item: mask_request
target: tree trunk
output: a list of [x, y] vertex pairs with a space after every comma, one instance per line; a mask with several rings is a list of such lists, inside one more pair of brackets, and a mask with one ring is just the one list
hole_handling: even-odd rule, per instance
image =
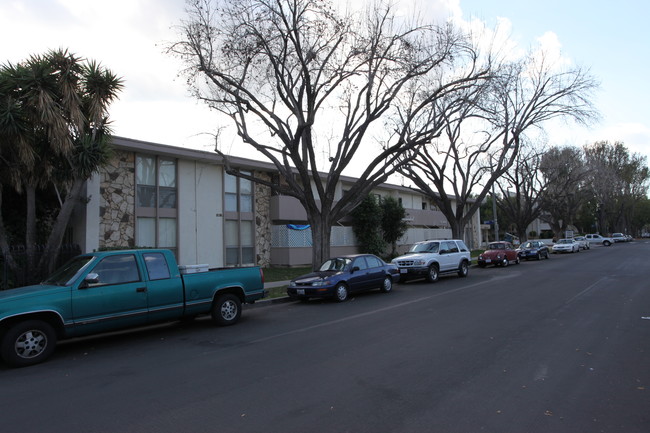
[[[14, 259], [9, 246], [8, 240], [3, 218], [1, 211], [2, 199], [2, 190], [0, 187], [0, 250], [4, 259], [4, 263], [6, 267], [13, 272], [17, 272], [18, 268], [17, 264]], [[6, 285], [7, 281], [3, 277], [3, 287], [0, 289], [6, 289]]]
[[36, 251], [36, 202], [35, 198], [36, 192], [36, 188], [31, 185], [26, 185], [25, 189], [26, 195], [26, 217], [25, 240], [26, 264], [26, 275], [34, 276], [34, 272], [36, 268], [35, 249]]
[[39, 269], [46, 275], [50, 275], [55, 269], [63, 237], [76, 203], [78, 203], [85, 180], [79, 179], [75, 179], [70, 189], [58, 214], [49, 236], [44, 250], [39, 263]]
[[312, 241], [313, 245], [312, 250], [312, 269], [315, 270], [326, 260], [330, 257], [330, 239], [332, 226], [328, 217], [323, 215], [310, 215], [308, 218], [312, 231]]

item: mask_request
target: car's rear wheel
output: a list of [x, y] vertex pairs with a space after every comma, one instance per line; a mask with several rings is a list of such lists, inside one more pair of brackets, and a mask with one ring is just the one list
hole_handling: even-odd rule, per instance
[[460, 265], [459, 267], [458, 274], [459, 277], [466, 277], [468, 276], [469, 266], [468, 262], [464, 260], [463, 260]]
[[392, 278], [389, 276], [387, 276], [383, 281], [381, 288], [380, 287], [381, 292], [387, 293], [391, 291], [392, 289]]
[[345, 302], [348, 298], [349, 294], [347, 286], [343, 283], [339, 283], [335, 288], [335, 297], [336, 301], [341, 302]]
[[439, 270], [437, 264], [433, 264], [429, 266], [427, 276], [427, 281], [431, 283], [434, 283], [438, 281], [439, 277]]
[[226, 326], [235, 325], [241, 316], [241, 300], [235, 294], [224, 294], [217, 297], [212, 307], [211, 316], [214, 322], [221, 326]]

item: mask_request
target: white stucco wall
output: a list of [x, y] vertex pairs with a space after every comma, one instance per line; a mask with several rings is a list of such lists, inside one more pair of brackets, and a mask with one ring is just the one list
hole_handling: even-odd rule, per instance
[[213, 267], [221, 267], [224, 263], [222, 238], [223, 234], [223, 178], [222, 167], [201, 162], [178, 160], [178, 201], [179, 205], [178, 214], [178, 255], [180, 264], [201, 264], [206, 263]]

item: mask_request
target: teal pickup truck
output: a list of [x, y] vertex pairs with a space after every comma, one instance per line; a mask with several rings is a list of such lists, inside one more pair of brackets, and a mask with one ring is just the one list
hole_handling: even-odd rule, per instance
[[77, 256], [39, 285], [0, 291], [0, 354], [7, 365], [15, 367], [31, 365], [44, 361], [54, 351], [57, 340], [149, 324], [156, 322], [178, 320], [208, 313], [218, 325], [233, 325], [241, 317], [242, 303], [252, 303], [264, 297], [263, 274], [259, 267], [228, 268], [208, 270], [206, 265], [179, 266], [170, 250], [156, 249], [141, 249], [91, 253]]

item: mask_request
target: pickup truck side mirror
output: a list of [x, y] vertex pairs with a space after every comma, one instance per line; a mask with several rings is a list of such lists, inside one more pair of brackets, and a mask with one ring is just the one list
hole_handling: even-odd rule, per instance
[[80, 288], [86, 288], [90, 286], [92, 284], [96, 284], [100, 282], [99, 274], [95, 273], [89, 273], [84, 279], [81, 285], [80, 284]]
[[353, 273], [360, 270], [361, 269], [357, 266], [354, 266], [351, 271], [351, 273]]

